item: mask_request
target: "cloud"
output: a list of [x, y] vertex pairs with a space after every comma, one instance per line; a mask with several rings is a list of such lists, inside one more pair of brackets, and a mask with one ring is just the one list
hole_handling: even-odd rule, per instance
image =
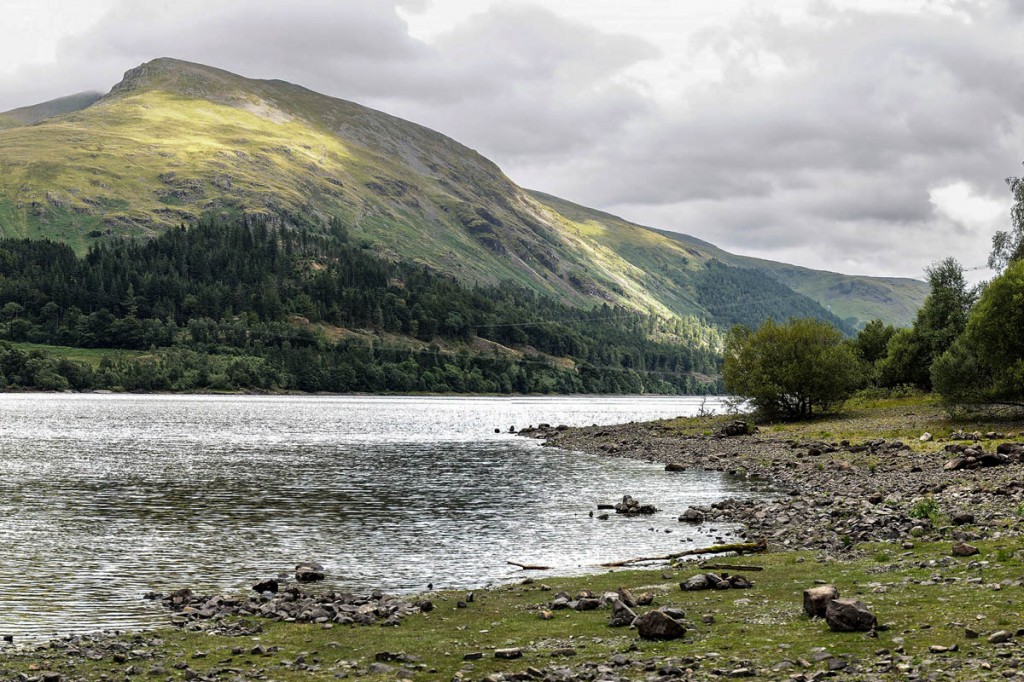
[[699, 37], [692, 45], [693, 58], [710, 50], [723, 64], [721, 80], [685, 92], [685, 97], [630, 125], [629, 134], [595, 150], [585, 164], [574, 160], [542, 171], [544, 179], [583, 203], [617, 206], [623, 213], [705, 238], [725, 247], [767, 255], [804, 251], [807, 265], [841, 268], [855, 261], [868, 273], [919, 271], [927, 263], [951, 252], [971, 261], [983, 261], [989, 240], [965, 226], [991, 228], [991, 216], [951, 218], [934, 204], [929, 190], [936, 186], [965, 182], [986, 202], [1010, 203], [1002, 179], [1017, 170], [1022, 152], [1022, 84], [1018, 76], [1024, 68], [1024, 52], [1017, 40], [1023, 19], [992, 3], [987, 10], [971, 4], [969, 14], [880, 14], [822, 8], [810, 21], [785, 24], [770, 15], [747, 16], [739, 23]]
[[[659, 49], [639, 37], [603, 31], [525, 1], [488, 4], [474, 14], [461, 14], [427, 42], [411, 36], [402, 12], [434, 12], [429, 0], [244, 0], [153, 2], [110, 0], [113, 8], [103, 21], [60, 43], [57, 66], [34, 66], [0, 74], [0, 109], [89, 88], [107, 89], [128, 68], [162, 55], [206, 63], [253, 77], [285, 79], [325, 93], [374, 106], [440, 130], [496, 160], [517, 182], [649, 224], [690, 233], [729, 249], [823, 268], [878, 274], [911, 274], [951, 252], [969, 263], [983, 261], [999, 208], [1010, 206], [1003, 178], [1018, 171], [1024, 145], [1023, 14], [1011, 0], [927, 2], [895, 12], [843, 8], [822, 0], [796, 18], [753, 9]], [[667, 78], [699, 69], [702, 78]]]

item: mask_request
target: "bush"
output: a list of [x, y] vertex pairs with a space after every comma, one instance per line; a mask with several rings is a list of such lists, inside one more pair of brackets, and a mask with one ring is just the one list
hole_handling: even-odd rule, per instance
[[749, 398], [759, 413], [766, 418], [806, 418], [817, 412], [825, 412], [846, 400], [860, 385], [864, 373], [859, 360], [840, 332], [827, 323], [808, 319], [793, 319], [784, 325], [768, 320], [756, 331], [743, 327], [734, 328], [727, 339], [723, 372], [726, 388], [729, 392]]
[[964, 335], [944, 354], [935, 363], [932, 370], [933, 383], [947, 405], [958, 405], [984, 403], [1021, 404], [1024, 400], [1024, 335], [1020, 334], [1024, 326], [1024, 261], [1016, 261], [986, 286], [972, 312]]

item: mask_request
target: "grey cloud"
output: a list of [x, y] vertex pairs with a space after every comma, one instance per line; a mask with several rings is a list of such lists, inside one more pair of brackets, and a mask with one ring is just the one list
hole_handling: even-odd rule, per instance
[[[572, 175], [562, 166], [562, 191], [583, 203], [626, 206], [630, 215], [657, 215], [662, 226], [690, 233], [723, 245], [765, 253], [792, 251], [805, 239], [815, 243], [825, 263], [847, 263], [846, 254], [875, 254], [863, 262], [878, 262], [878, 253], [887, 247], [916, 262], [913, 268], [968, 247], [965, 227], [936, 214], [928, 190], [960, 179], [993, 196], [1003, 195], [1002, 177], [1016, 171], [1023, 150], [1020, 73], [1024, 68], [1024, 53], [1014, 37], [1023, 27], [1020, 20], [993, 4], [985, 14], [975, 7], [970, 26], [957, 17], [871, 14], [823, 10], [824, 25], [784, 25], [768, 17], [703, 37], [696, 49], [712, 49], [729, 62], [724, 80], [693, 94], [690, 101], [665, 108], [630, 128], [632, 134], [617, 144], [598, 150], [598, 157]], [[767, 78], [753, 74], [749, 52], [755, 48], [770, 50], [797, 69], [791, 74]]]
[[[726, 64], [721, 80], [687, 90], [677, 102], [653, 98], [624, 76], [630, 67], [661, 56], [643, 40], [604, 33], [526, 3], [499, 5], [454, 26], [431, 44], [412, 38], [395, 6], [430, 11], [426, 0], [296, 0], [287, 5], [269, 0], [208, 2], [142, 3], [125, 1], [97, 28], [63, 44], [60, 72], [40, 66], [0, 79], [0, 109], [83, 89], [111, 85], [125, 69], [157, 56], [173, 56], [214, 65], [254, 77], [284, 79], [336, 96], [368, 104], [440, 130], [490, 156], [520, 183], [660, 227], [688, 232], [728, 248], [765, 256], [798, 257], [817, 267], [905, 274], [949, 253], [982, 253], [987, 245], [963, 225], [937, 213], [928, 191], [961, 180], [992, 196], [1004, 196], [1003, 176], [1018, 173], [1024, 138], [1024, 43], [1019, 42], [1024, 16], [1014, 2], [958, 3], [953, 15], [864, 13], [817, 4], [812, 23], [784, 23], [765, 13], [748, 13], [735, 23], [695, 37], [689, 58], [712, 55]], [[787, 66], [785, 74], [764, 75], [765, 54]]]

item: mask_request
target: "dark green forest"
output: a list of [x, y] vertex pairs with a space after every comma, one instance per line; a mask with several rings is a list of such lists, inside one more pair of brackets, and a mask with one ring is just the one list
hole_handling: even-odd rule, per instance
[[145, 351], [132, 357], [106, 358], [96, 367], [5, 344], [0, 349], [0, 386], [7, 388], [154, 390], [234, 390], [241, 389], [348, 392], [637, 393], [699, 393], [720, 391], [721, 386], [706, 377], [718, 373], [717, 332], [695, 319], [671, 321], [604, 304], [585, 311], [512, 285], [470, 286], [421, 266], [384, 260], [365, 244], [355, 244], [339, 222], [322, 234], [207, 219], [193, 227], [172, 230], [151, 241], [114, 240], [95, 246], [82, 258], [64, 244], [43, 240], [0, 240], [0, 340], [78, 347]]
[[717, 260], [709, 260], [706, 268], [697, 281], [697, 292], [701, 305], [712, 315], [716, 322], [726, 328], [738, 325], [756, 327], [767, 319], [782, 322], [792, 318], [819, 319], [830, 324], [848, 336], [856, 333], [851, 326], [810, 298], [797, 293], [761, 271], [727, 265]]

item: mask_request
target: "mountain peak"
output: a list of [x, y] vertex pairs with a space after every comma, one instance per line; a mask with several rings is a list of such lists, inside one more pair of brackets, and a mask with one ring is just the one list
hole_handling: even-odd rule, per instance
[[235, 86], [245, 79], [230, 72], [199, 64], [167, 57], [163, 57], [142, 64], [127, 71], [121, 81], [112, 88], [107, 97], [159, 88], [171, 90], [184, 95], [208, 98], [222, 93], [224, 89]]

